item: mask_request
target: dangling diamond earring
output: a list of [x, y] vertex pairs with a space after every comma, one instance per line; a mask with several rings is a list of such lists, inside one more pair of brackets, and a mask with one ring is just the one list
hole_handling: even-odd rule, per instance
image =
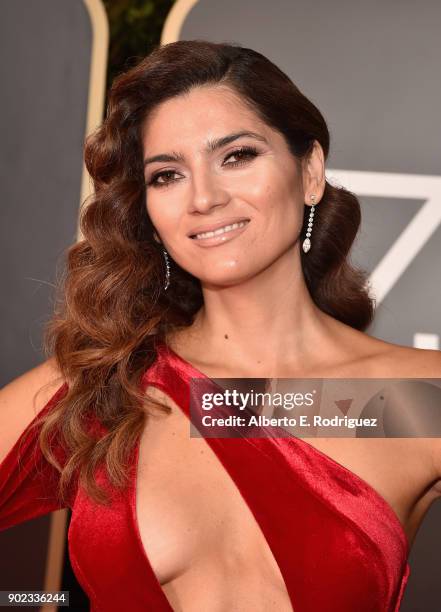
[[303, 242], [302, 247], [304, 252], [306, 253], [310, 250], [311, 246], [310, 236], [311, 236], [313, 222], [315, 202], [316, 197], [314, 194], [310, 196], [313, 203], [310, 208], [311, 208], [309, 216], [307, 231], [305, 240]]
[[166, 270], [164, 288], [165, 292], [168, 288], [170, 284], [170, 265], [168, 255], [166, 249], [163, 249], [164, 258], [165, 260]]

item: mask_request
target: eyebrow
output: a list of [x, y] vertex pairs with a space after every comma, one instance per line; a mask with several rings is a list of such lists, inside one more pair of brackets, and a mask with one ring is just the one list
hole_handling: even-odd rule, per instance
[[[220, 138], [208, 141], [204, 151], [207, 153], [211, 153], [236, 140], [242, 137], [248, 137], [253, 138], [263, 143], [268, 144], [267, 140], [259, 134], [249, 131], [242, 131], [230, 134]], [[154, 162], [171, 162], [175, 161], [184, 163], [185, 159], [181, 153], [173, 152], [170, 154], [161, 154], [146, 158], [144, 161], [144, 167]]]

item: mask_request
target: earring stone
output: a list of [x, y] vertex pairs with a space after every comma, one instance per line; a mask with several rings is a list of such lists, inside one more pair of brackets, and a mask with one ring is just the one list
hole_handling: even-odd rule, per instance
[[303, 242], [302, 247], [303, 250], [306, 254], [310, 250], [311, 246], [311, 242], [310, 238], [312, 231], [315, 207], [315, 201], [316, 197], [314, 194], [310, 196], [312, 203], [308, 221], [306, 236]]
[[170, 284], [170, 264], [168, 254], [166, 250], [167, 249], [163, 249], [163, 253], [165, 262], [166, 270], [164, 288], [165, 292], [168, 288]]

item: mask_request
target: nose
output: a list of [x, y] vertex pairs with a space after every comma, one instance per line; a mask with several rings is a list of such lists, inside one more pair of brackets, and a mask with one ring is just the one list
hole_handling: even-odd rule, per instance
[[212, 208], [218, 206], [222, 206], [228, 203], [230, 196], [228, 191], [222, 183], [220, 178], [213, 174], [209, 169], [205, 167], [193, 172], [192, 179], [192, 192], [189, 203], [189, 212], [195, 212], [206, 213]]

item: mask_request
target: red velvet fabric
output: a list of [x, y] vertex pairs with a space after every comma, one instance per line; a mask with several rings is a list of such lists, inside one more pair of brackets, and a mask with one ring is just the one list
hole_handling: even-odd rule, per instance
[[[252, 511], [281, 571], [294, 612], [397, 612], [409, 577], [408, 542], [398, 517], [388, 503], [364, 480], [302, 439], [294, 437], [269, 438], [206, 438]], [[92, 612], [119, 612], [127, 608], [134, 612], [172, 612], [171, 607], [154, 573], [141, 543], [135, 512], [135, 481], [139, 445], [134, 448], [129, 489], [123, 494], [112, 491], [102, 468], [96, 478], [112, 495], [112, 503], [107, 508], [93, 503], [79, 486], [72, 489], [69, 503], [73, 514], [68, 535], [69, 556], [77, 579], [90, 598]], [[56, 493], [58, 472], [45, 461], [36, 444], [36, 431], [23, 443], [23, 434], [0, 465], [0, 531], [60, 508]], [[142, 383], [154, 385], [166, 392], [189, 418], [190, 381], [192, 377], [209, 379], [167, 347], [160, 345], [156, 362], [145, 372]], [[67, 390], [65, 383], [42, 410], [49, 411]]]

